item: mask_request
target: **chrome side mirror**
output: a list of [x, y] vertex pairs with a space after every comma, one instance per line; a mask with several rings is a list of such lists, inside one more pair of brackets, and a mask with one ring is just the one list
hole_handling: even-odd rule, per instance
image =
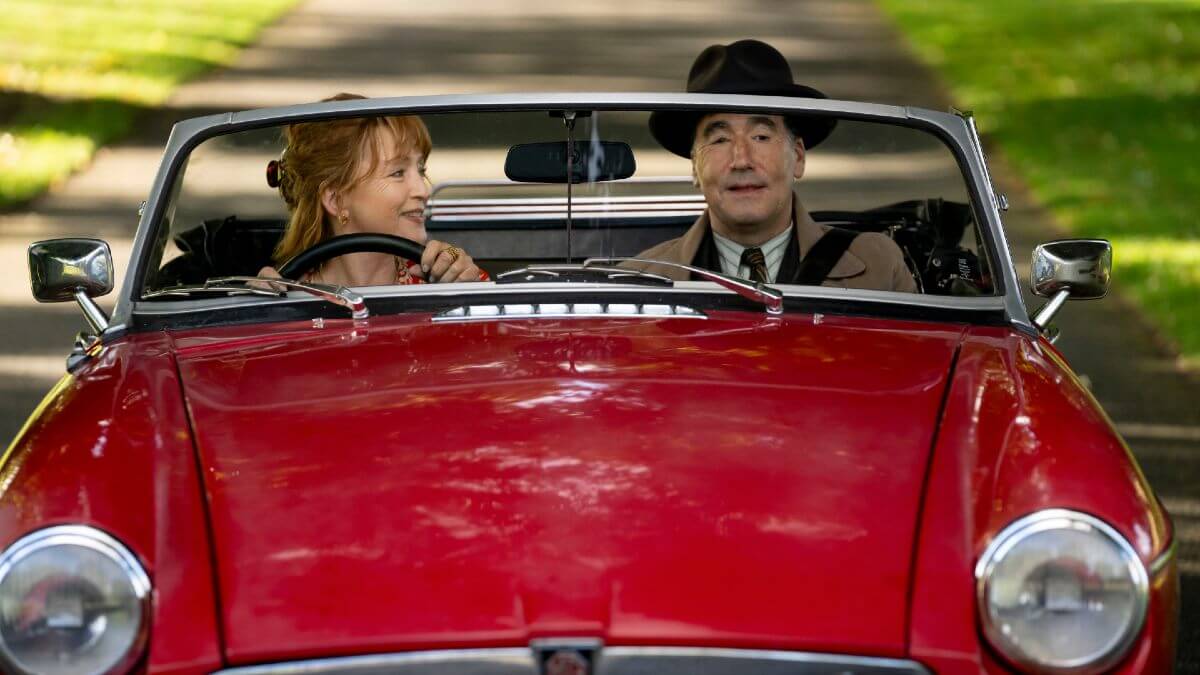
[[1112, 247], [1108, 241], [1096, 239], [1075, 239], [1049, 242], [1036, 247], [1033, 254], [1031, 277], [1032, 290], [1036, 295], [1052, 299], [1033, 317], [1033, 323], [1043, 331], [1067, 299], [1096, 299], [1106, 296], [1110, 284], [1112, 261]]
[[1066, 289], [1074, 299], [1094, 299], [1104, 297], [1109, 287], [1112, 263], [1112, 245], [1106, 240], [1080, 240], [1055, 240], [1035, 247], [1032, 263], [1032, 289], [1035, 294], [1044, 297], [1052, 297]]
[[111, 250], [106, 242], [97, 239], [77, 238], [65, 238], [35, 242], [28, 248], [31, 285], [33, 295], [38, 302], [48, 303], [75, 300], [79, 303], [91, 327], [99, 333], [107, 327], [108, 318], [91, 298], [105, 295], [113, 290], [114, 280]]

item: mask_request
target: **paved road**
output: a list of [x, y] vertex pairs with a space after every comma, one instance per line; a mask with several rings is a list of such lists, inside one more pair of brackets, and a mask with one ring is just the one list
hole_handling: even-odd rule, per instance
[[[162, 112], [146, 119], [136, 138], [100, 153], [93, 166], [23, 213], [0, 216], [0, 442], [7, 442], [58, 375], [72, 335], [84, 327], [77, 310], [64, 306], [35, 306], [29, 298], [24, 248], [33, 239], [70, 235], [103, 236], [113, 244], [120, 268], [134, 227], [136, 206], [145, 195], [171, 120], [198, 114], [314, 100], [342, 90], [374, 95], [533, 90], [678, 90], [691, 60], [702, 46], [752, 36], [769, 40], [790, 56], [798, 77], [838, 98], [881, 101], [944, 109], [950, 102], [929, 72], [917, 64], [868, 1], [796, 0], [781, 17], [775, 0], [732, 0], [722, 3], [675, 0], [610, 1], [602, 8], [527, 0], [496, 3], [481, 0], [437, 3], [312, 0], [274, 27], [230, 69], [182, 88]], [[1184, 616], [1180, 673], [1200, 671], [1200, 383], [1179, 373], [1136, 312], [1118, 297], [1071, 305], [1063, 313], [1061, 347], [1127, 438], [1151, 482], [1176, 518], [1184, 564]], [[1024, 265], [1034, 242], [1055, 236], [1052, 224], [994, 155], [994, 173], [1015, 207], [1006, 216], [1018, 261]]]

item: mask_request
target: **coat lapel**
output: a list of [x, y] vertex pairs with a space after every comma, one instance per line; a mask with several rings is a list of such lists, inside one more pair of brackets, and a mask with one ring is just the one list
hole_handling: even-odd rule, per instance
[[[711, 227], [704, 227], [703, 235], [691, 262], [692, 266], [719, 272], [723, 270]], [[703, 278], [692, 273], [691, 280], [703, 280]]]
[[801, 256], [799, 243], [795, 228], [793, 230], [788, 240], [775, 282], [778, 283], [795, 283], [799, 279]]
[[[704, 262], [720, 262], [715, 260], [710, 261], [707, 254], [715, 253], [715, 244], [712, 239], [708, 209], [706, 209], [692, 226], [684, 234], [679, 241], [679, 258], [693, 265], [702, 266]], [[719, 263], [715, 271], [720, 271]], [[706, 258], [698, 261], [698, 258]]]

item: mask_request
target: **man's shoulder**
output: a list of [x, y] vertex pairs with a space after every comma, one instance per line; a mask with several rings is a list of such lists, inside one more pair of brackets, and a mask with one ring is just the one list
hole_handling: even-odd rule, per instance
[[[903, 261], [903, 255], [898, 245], [887, 235], [877, 232], [862, 232], [855, 237], [849, 248], [851, 252], [862, 257], [866, 255], [875, 260], [892, 260]], [[863, 260], [868, 263], [871, 261]]]
[[[638, 253], [635, 257], [645, 260], [653, 260], [683, 264], [689, 264], [692, 260], [682, 252], [684, 236], [667, 240]], [[687, 270], [669, 265], [638, 263], [628, 261], [620, 264], [620, 266], [660, 275], [675, 280], [685, 280], [689, 278], [690, 274]]]
[[900, 247], [887, 235], [877, 232], [864, 232], [855, 237], [848, 252], [859, 258], [865, 264], [864, 287], [886, 290], [917, 292], [915, 282], [906, 264]]
[[822, 239], [832, 231], [839, 230], [839, 234], [844, 234], [852, 238], [843, 250], [860, 259], [866, 266], [871, 267], [898, 262], [903, 263], [903, 255], [900, 249], [892, 239], [883, 233], [875, 232], [857, 232], [844, 228], [839, 228], [828, 224], [820, 223], [815, 226], [820, 229], [821, 234], [818, 240]]
[[678, 251], [681, 245], [682, 237], [677, 237], [659, 243], [639, 253], [637, 257], [641, 258], [656, 259], [661, 259]]

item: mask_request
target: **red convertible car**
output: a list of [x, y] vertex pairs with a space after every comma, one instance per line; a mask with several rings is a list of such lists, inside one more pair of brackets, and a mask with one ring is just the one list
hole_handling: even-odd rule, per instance
[[[142, 215], [132, 257], [111, 317], [92, 300], [114, 289], [112, 257], [102, 240], [39, 241], [29, 249], [33, 292], [40, 301], [77, 301], [94, 330], [78, 336], [63, 376], [0, 459], [0, 670], [25, 674], [696, 674], [1169, 673], [1174, 666], [1179, 585], [1171, 521], [1112, 424], [1054, 346], [1051, 319], [1066, 301], [1105, 295], [1112, 252], [1102, 240], [1050, 241], [1033, 252], [1032, 289], [1048, 301], [1030, 313], [1001, 225], [1004, 200], [994, 193], [971, 116], [863, 103], [774, 97], [678, 94], [554, 94], [343, 100], [190, 119], [176, 125]], [[792, 191], [803, 224], [869, 243], [898, 261], [892, 287], [857, 285], [864, 263], [845, 257], [816, 281], [748, 281], [734, 269], [662, 256], [663, 243], [698, 232], [714, 203], [707, 174], [658, 145], [649, 118], [683, 114], [817, 123], [828, 137], [806, 145]], [[407, 182], [420, 206], [393, 208], [397, 231], [345, 233], [329, 200], [323, 224], [337, 235], [298, 240], [303, 199], [331, 199], [328, 180], [299, 195], [297, 125], [345, 121], [368, 125], [399, 116], [421, 119], [433, 148], [383, 178]], [[337, 260], [362, 253], [395, 257], [395, 284], [329, 284]], [[474, 262], [483, 278], [440, 283], [420, 262], [429, 249]], [[766, 189], [745, 180], [729, 190]]]

